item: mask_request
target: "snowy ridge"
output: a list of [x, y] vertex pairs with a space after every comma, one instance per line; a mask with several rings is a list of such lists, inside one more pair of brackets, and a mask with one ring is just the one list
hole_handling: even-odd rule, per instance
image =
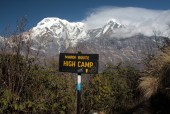
[[[107, 36], [107, 37], [113, 35], [117, 29], [119, 29], [125, 27], [124, 25], [120, 24], [117, 20], [112, 18], [111, 20], [110, 18], [102, 28], [95, 29], [93, 30], [89, 30], [93, 35], [93, 36], [97, 37], [101, 37], [102, 35], [102, 37]], [[91, 37], [91, 34], [90, 35]]]
[[[69, 22], [69, 21], [53, 17], [47, 17], [49, 18], [45, 18], [42, 20], [34, 27], [28, 31], [23, 33], [24, 38], [22, 39], [25, 44], [27, 44], [27, 42], [31, 42], [31, 48], [35, 53], [35, 51], [39, 51], [45, 54], [53, 55], [58, 53], [63, 52], [69, 48], [76, 48], [77, 45], [84, 42], [94, 41], [91, 39], [97, 39], [101, 37], [105, 38], [106, 37], [104, 36], [109, 37], [106, 35], [114, 33], [115, 28], [116, 29], [118, 29], [123, 26], [122, 25], [114, 19], [111, 19], [107, 22], [106, 22], [105, 26], [96, 29], [88, 30], [84, 27], [86, 26], [84, 23], [80, 22]], [[14, 40], [9, 39], [8, 41], [10, 46], [14, 46], [15, 44], [16, 43], [12, 41]], [[0, 35], [0, 41], [2, 44], [3, 40], [3, 39]]]
[[[70, 46], [76, 46], [78, 42], [87, 40], [93, 38], [99, 37], [105, 35], [111, 34], [114, 33], [114, 29], [117, 29], [123, 26], [117, 21], [118, 20], [112, 19], [108, 20], [105, 25], [104, 27], [100, 28], [97, 30], [88, 30], [88, 32], [85, 28], [85, 24], [81, 22], [70, 22], [66, 20], [53, 17], [47, 17], [49, 18], [45, 18], [37, 24], [38, 25], [32, 28], [34, 29], [31, 29], [31, 37], [34, 41], [38, 43], [38, 38], [44, 38], [44, 36], [46, 40], [53, 42], [53, 45], [58, 45], [57, 48], [59, 45], [59, 49], [63, 43], [67, 49]], [[47, 46], [46, 48], [48, 48]]]
[[[108, 20], [104, 26], [103, 27], [92, 30], [87, 30], [84, 23], [80, 22], [70, 22], [66, 20], [57, 18], [55, 17], [48, 17], [43, 19], [34, 27], [27, 32], [23, 33], [24, 37], [26, 37], [22, 40], [25, 42], [30, 39], [33, 44], [31, 48], [31, 49], [35, 51], [37, 50], [41, 51], [45, 53], [58, 53], [63, 51], [70, 47], [76, 47], [78, 43], [91, 40], [92, 39], [94, 39], [102, 37], [107, 37], [114, 33], [116, 29], [118, 29], [122, 27], [123, 25], [120, 24], [117, 20], [113, 19]], [[12, 41], [11, 44], [12, 46]]]
[[[85, 29], [85, 24], [81, 22], [68, 22], [67, 20], [63, 20], [58, 18], [50, 17], [52, 18], [48, 17], [50, 18], [45, 18], [37, 24], [37, 26], [32, 29], [33, 35], [32, 33], [33, 37], [34, 37], [50, 31], [51, 32], [53, 32], [53, 35], [58, 38], [63, 37], [61, 38], [66, 38], [65, 34], [66, 36], [67, 34], [67, 38], [70, 39], [80, 39], [89, 37], [89, 35]], [[114, 30], [114, 29], [122, 27], [124, 25], [122, 25], [115, 19], [109, 19], [104, 26], [103, 28], [102, 26], [103, 31], [102, 29], [102, 34], [106, 33], [109, 29]]]
[[71, 42], [74, 43], [78, 42], [76, 41], [78, 40], [86, 37], [87, 35], [85, 31], [84, 30], [84, 23], [78, 22], [68, 22], [67, 20], [63, 20], [58, 18], [45, 18], [37, 24], [37, 26], [32, 29], [32, 38], [36, 38], [38, 36], [40, 37], [46, 34], [48, 34], [48, 36], [50, 36], [54, 38], [60, 39], [60, 38], [72, 40]]
[[[100, 61], [104, 68], [105, 67], [104, 63], [114, 63], [112, 64], [118, 63], [124, 61], [128, 61], [132, 63], [138, 62], [141, 61], [145, 54], [152, 54], [152, 55], [157, 53], [157, 47], [159, 46], [155, 43], [160, 42], [161, 45], [163, 41], [164, 43], [164, 39], [160, 37], [156, 42], [155, 37], [146, 36], [142, 34], [138, 34], [133, 36], [122, 38], [121, 36], [117, 37], [116, 38], [116, 34], [119, 34], [119, 30], [121, 35], [122, 34], [121, 30], [123, 29], [127, 29], [129, 27], [126, 27], [117, 21], [118, 20], [112, 19], [108, 20], [104, 26], [103, 27], [94, 29], [88, 30], [85, 28], [85, 24], [81, 22], [71, 22], [57, 18], [45, 18], [29, 31], [22, 34], [24, 36], [23, 43], [27, 45], [27, 42], [31, 41], [31, 50], [33, 54], [37, 52], [41, 54], [49, 57], [50, 56], [57, 56], [61, 52], [76, 53], [80, 50], [83, 53], [96, 53], [100, 54]], [[15, 42], [12, 41], [14, 40], [9, 40], [9, 45], [11, 46], [15, 46]], [[3, 46], [3, 41], [1, 41], [3, 38], [0, 37], [0, 41], [0, 45]]]

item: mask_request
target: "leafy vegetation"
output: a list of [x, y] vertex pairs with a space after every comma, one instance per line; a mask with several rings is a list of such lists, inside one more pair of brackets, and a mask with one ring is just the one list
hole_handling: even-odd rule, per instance
[[[75, 82], [75, 78], [69, 74], [65, 73], [59, 73], [56, 69], [54, 63], [51, 65], [42, 67], [37, 65], [33, 58], [25, 59], [24, 56], [19, 56], [11, 54], [6, 55], [1, 55], [0, 58], [0, 108], [0, 112], [3, 113], [57, 113], [61, 114], [70, 113], [75, 113], [76, 89]], [[106, 68], [104, 72], [96, 75], [89, 76], [90, 80], [84, 81], [83, 89], [82, 94], [82, 112], [87, 113], [92, 109], [104, 111], [108, 113], [111, 113], [113, 109], [117, 109], [130, 105], [133, 101], [134, 93], [135, 89], [133, 80], [138, 77], [137, 71], [131, 67], [126, 68], [120, 65], [115, 67], [111, 66]], [[127, 76], [131, 75], [131, 79]]]
[[60, 75], [62, 74], [59, 73], [53, 68], [48, 67], [48, 68], [38, 66], [31, 60], [33, 59], [27, 59], [30, 61], [26, 61], [21, 55], [18, 61], [16, 62], [17, 59], [15, 55], [9, 55], [3, 56], [2, 54], [1, 58], [0, 75], [0, 86], [1, 84], [0, 93], [0, 112], [3, 113], [20, 113], [18, 112], [27, 113], [66, 113], [71, 112], [74, 110], [74, 106], [75, 96], [74, 98], [75, 89], [73, 89], [74, 84], [72, 79], [71, 81], [71, 79], [70, 75], [64, 74]]
[[[96, 110], [103, 111], [110, 114], [115, 111], [127, 109], [132, 105], [135, 99], [135, 95], [137, 91], [136, 88], [137, 88], [137, 84], [136, 82], [139, 77], [139, 71], [136, 70], [132, 67], [122, 67], [124, 66], [120, 64], [117, 66], [110, 66], [103, 71], [102, 73], [95, 75], [91, 75], [90, 78], [89, 83], [88, 81], [85, 85], [84, 83], [83, 93], [83, 97], [82, 106], [83, 107], [82, 111], [83, 113], [87, 113], [91, 110]], [[130, 76], [132, 78], [129, 78], [129, 74]]]

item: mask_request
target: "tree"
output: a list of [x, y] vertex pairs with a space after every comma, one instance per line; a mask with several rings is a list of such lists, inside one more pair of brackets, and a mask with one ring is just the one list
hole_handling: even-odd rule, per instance
[[25, 23], [25, 18], [21, 18], [18, 22], [16, 31], [8, 37], [4, 37], [4, 42], [0, 42], [2, 43], [0, 59], [0, 86], [1, 84], [0, 91], [0, 113], [62, 113], [69, 113], [74, 112], [74, 104], [75, 100], [74, 99], [75, 93], [73, 88], [74, 84], [71, 79], [69, 74], [62, 74], [57, 72], [56, 67], [53, 62], [47, 66], [43, 66], [43, 64], [36, 64], [40, 61], [38, 59], [39, 54], [35, 54], [35, 57], [31, 51], [31, 47], [33, 44], [29, 34], [25, 35], [24, 31]]

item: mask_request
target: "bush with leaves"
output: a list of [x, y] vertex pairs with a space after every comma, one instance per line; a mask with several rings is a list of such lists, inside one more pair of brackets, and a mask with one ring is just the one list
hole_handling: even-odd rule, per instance
[[123, 67], [122, 65], [119, 65], [115, 66], [111, 66], [107, 67], [103, 73], [96, 75], [90, 76], [90, 80], [88, 84], [83, 88], [85, 92], [83, 92], [83, 103], [82, 101], [83, 111], [84, 113], [88, 113], [91, 110], [97, 110], [104, 111], [111, 114], [113, 112], [117, 110], [122, 110], [123, 108], [127, 108], [131, 106], [133, 104], [134, 100], [134, 96], [136, 91], [137, 83], [138, 82], [136, 82], [139, 77], [139, 72], [132, 67]]
[[0, 111], [2, 113], [20, 113], [18, 112], [27, 113], [59, 113], [61, 114], [70, 113], [74, 111], [75, 107], [74, 102], [75, 104], [75, 86], [74, 81], [69, 74], [58, 73], [55, 68], [46, 67], [38, 66], [34, 63], [33, 59], [27, 59], [30, 61], [26, 61], [21, 55], [17, 62], [16, 63], [16, 59], [17, 59], [15, 55], [1, 55], [0, 58], [0, 108], [1, 106]]

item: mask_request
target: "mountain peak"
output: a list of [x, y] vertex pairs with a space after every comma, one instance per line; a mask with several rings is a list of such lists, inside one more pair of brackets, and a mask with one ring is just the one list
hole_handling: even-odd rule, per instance
[[107, 23], [107, 24], [118, 23], [116, 24], [121, 25], [116, 19], [112, 18], [108, 20]]
[[111, 29], [119, 28], [123, 27], [123, 25], [119, 23], [116, 19], [113, 18], [108, 20], [106, 26], [105, 24], [104, 28], [113, 28]]
[[115, 30], [123, 27], [123, 25], [119, 23], [116, 19], [112, 18], [113, 19], [110, 19], [106, 22], [108, 23], [104, 25], [101, 32], [98, 36], [103, 35], [109, 35], [109, 36], [114, 33]]
[[46, 18], [45, 18], [38, 23], [36, 27], [39, 28], [44, 28], [45, 27], [50, 28], [52, 26], [60, 26], [58, 25], [67, 26], [72, 26], [80, 28], [84, 28], [84, 23], [80, 22], [70, 22], [64, 19], [62, 19], [54, 17], [48, 17]]
[[65, 26], [68, 22], [69, 23], [67, 20], [63, 20], [58, 18], [52, 17], [48, 17], [46, 18], [45, 18], [38, 23], [37, 26], [37, 27], [41, 28], [48, 27], [48, 28], [55, 24], [60, 24], [61, 21]]
[[48, 17], [46, 18], [45, 18], [38, 23], [37, 26], [32, 29], [32, 37], [34, 38], [38, 37], [42, 37], [47, 36], [45, 37], [56, 39], [60, 39], [62, 42], [62, 39], [66, 39], [70, 42], [74, 44], [80, 39], [81, 39], [87, 36], [85, 30], [84, 32], [85, 25], [84, 27], [84, 23], [80, 22], [70, 22], [66, 20], [58, 18], [52, 17]]

